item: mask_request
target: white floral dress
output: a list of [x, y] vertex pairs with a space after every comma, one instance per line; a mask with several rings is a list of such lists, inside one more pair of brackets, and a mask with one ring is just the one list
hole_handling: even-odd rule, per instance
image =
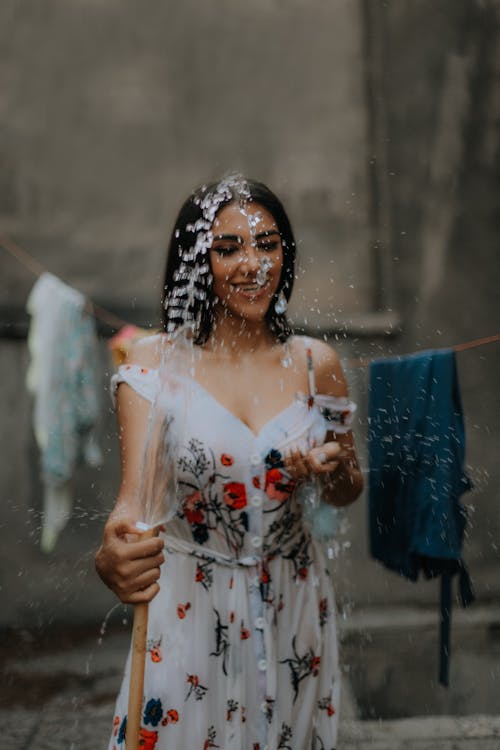
[[[142, 750], [209, 750], [333, 750], [336, 746], [340, 681], [336, 635], [334, 591], [322, 549], [306, 527], [293, 485], [284, 468], [282, 456], [291, 446], [306, 447], [324, 442], [328, 428], [346, 432], [355, 406], [347, 400], [313, 394], [299, 398], [269, 420], [257, 435], [199, 384], [194, 382], [185, 439], [178, 458], [180, 497], [179, 510], [164, 534], [166, 555], [160, 578], [160, 592], [150, 604], [141, 739]], [[112, 389], [124, 381], [146, 398], [153, 401], [158, 384], [158, 371], [124, 364], [112, 378]], [[124, 750], [129, 676], [129, 659], [116, 707], [110, 750]], [[311, 387], [314, 388], [311, 354], [307, 348]]]

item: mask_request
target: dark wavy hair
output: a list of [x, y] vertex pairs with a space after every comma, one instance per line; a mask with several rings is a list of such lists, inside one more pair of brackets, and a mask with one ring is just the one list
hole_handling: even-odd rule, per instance
[[[181, 208], [174, 226], [170, 240], [165, 271], [162, 301], [162, 322], [165, 331], [172, 333], [188, 319], [195, 322], [195, 343], [204, 344], [209, 337], [212, 329], [214, 300], [213, 281], [207, 248], [202, 253], [196, 250], [205, 233], [210, 230], [215, 216], [225, 206], [235, 202], [243, 205], [247, 202], [259, 203], [273, 216], [280, 234], [283, 250], [283, 264], [278, 286], [265, 317], [269, 328], [280, 341], [284, 341], [291, 335], [291, 328], [285, 314], [276, 313], [275, 304], [282, 291], [288, 302], [293, 288], [295, 268], [296, 244], [290, 222], [282, 203], [274, 193], [263, 183], [237, 176], [233, 176], [201, 187], [190, 195]], [[189, 281], [191, 285], [190, 301], [188, 305], [186, 298]]]

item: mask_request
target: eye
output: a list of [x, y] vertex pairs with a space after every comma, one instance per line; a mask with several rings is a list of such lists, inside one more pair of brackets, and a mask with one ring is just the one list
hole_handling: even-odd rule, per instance
[[270, 241], [259, 242], [258, 245], [258, 249], [267, 252], [271, 252], [277, 250], [279, 246], [279, 244], [278, 240], [268, 240]]
[[218, 245], [212, 248], [216, 253], [223, 257], [229, 257], [241, 251], [241, 247], [237, 244], [229, 244], [227, 245]]

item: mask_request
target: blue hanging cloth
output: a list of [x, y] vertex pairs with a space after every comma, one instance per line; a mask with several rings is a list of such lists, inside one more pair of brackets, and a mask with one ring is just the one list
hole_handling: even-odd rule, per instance
[[459, 575], [459, 590], [462, 606], [468, 606], [474, 599], [470, 578], [460, 555], [467, 518], [459, 497], [473, 485], [464, 470], [465, 434], [454, 350], [425, 351], [402, 357], [375, 360], [370, 365], [369, 441], [369, 519], [371, 554], [388, 568], [415, 582], [421, 571], [428, 579], [441, 575], [440, 632], [440, 660], [439, 681], [447, 687], [449, 681], [450, 623], [452, 602], [451, 581], [454, 575]]

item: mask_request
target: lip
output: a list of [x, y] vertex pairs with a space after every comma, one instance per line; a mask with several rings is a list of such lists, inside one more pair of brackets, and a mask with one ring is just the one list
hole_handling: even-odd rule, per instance
[[262, 286], [253, 285], [245, 284], [231, 284], [233, 291], [246, 299], [253, 300], [258, 299], [266, 295], [269, 287], [269, 283], [267, 282]]

